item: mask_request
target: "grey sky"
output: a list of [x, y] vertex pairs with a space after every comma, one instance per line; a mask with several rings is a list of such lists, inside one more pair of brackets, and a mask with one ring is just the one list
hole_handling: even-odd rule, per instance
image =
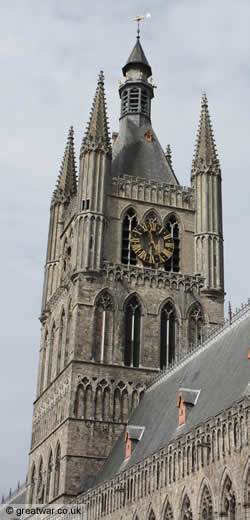
[[206, 2], [198, 0], [113, 1], [53, 0], [0, 0], [0, 42], [1, 88], [0, 104], [1, 122], [0, 134], [1, 202], [0, 207], [2, 227], [1, 246], [1, 363], [0, 494], [5, 494], [25, 478], [31, 429], [32, 407], [35, 391], [40, 335], [39, 316], [42, 291], [43, 270], [47, 237], [50, 199], [57, 177], [70, 124], [74, 124], [76, 139], [76, 157], [88, 120], [99, 71], [104, 69], [110, 127], [117, 132], [119, 112], [118, 81], [121, 77], [121, 68], [125, 63], [135, 42], [136, 27], [131, 20], [136, 14], [151, 12], [152, 18], [143, 22], [141, 43], [153, 70], [154, 82], [157, 86], [152, 108], [152, 123], [163, 147], [170, 143], [172, 147], [175, 172], [181, 184], [188, 185], [200, 111], [201, 92], [206, 91], [223, 175], [223, 192], [226, 293], [234, 308], [247, 300], [249, 293], [249, 227], [250, 223], [249, 194], [250, 159], [249, 148], [250, 134], [249, 57], [250, 37], [249, 28], [250, 6], [249, 0], [210, 0]]

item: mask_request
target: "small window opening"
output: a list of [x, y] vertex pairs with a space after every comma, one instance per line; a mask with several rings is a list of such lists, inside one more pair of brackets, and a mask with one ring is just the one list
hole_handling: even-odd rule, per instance
[[85, 200], [82, 200], [82, 209], [84, 212], [85, 206]]
[[89, 209], [90, 203], [89, 198], [86, 202], [86, 209]]
[[145, 140], [148, 142], [152, 142], [152, 132], [153, 131], [149, 130], [145, 133]]

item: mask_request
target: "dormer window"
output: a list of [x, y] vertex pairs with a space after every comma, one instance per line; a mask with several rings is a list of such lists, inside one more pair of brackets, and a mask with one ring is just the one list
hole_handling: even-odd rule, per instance
[[177, 407], [179, 410], [179, 426], [186, 424], [186, 423], [188, 408], [196, 405], [199, 397], [200, 391], [201, 390], [197, 390], [185, 388], [180, 388], [180, 389], [177, 402]]
[[127, 428], [125, 434], [124, 443], [125, 441], [125, 460], [129, 458], [138, 442], [139, 441], [140, 441], [143, 435], [145, 428], [140, 426], [127, 426]]

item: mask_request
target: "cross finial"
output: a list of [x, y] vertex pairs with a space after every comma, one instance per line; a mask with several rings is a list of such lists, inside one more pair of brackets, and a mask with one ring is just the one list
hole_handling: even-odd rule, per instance
[[148, 18], [152, 17], [151, 16], [150, 12], [145, 15], [138, 15], [132, 20], [136, 22], [137, 22], [137, 39], [140, 39], [140, 23], [143, 19]]

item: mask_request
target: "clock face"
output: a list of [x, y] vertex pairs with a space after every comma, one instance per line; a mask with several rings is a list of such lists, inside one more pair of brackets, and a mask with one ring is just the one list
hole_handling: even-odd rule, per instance
[[159, 225], [157, 222], [149, 221], [148, 222], [144, 222], [136, 226], [133, 230], [131, 236], [132, 237], [130, 242], [133, 250], [140, 260], [148, 264], [155, 264], [164, 263], [173, 255], [174, 247], [174, 242], [172, 237], [164, 226]]

